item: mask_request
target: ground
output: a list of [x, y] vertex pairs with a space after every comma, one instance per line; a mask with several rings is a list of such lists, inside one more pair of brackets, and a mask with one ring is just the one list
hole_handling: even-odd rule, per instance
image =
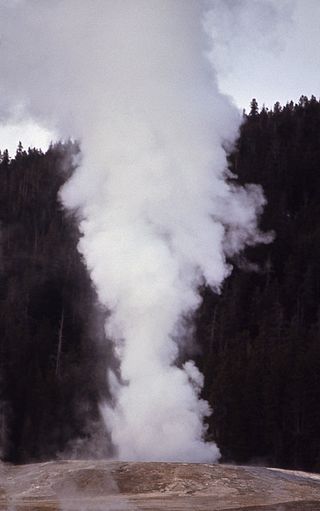
[[240, 511], [320, 511], [320, 475], [258, 467], [225, 465], [174, 463], [160, 463], [74, 460], [33, 464], [18, 466], [0, 464], [0, 511], [15, 511], [151, 511], [215, 511], [219, 510]]

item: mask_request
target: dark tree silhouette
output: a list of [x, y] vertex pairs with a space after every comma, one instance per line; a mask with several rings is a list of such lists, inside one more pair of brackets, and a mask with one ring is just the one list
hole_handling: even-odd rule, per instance
[[203, 358], [198, 361], [205, 373], [205, 394], [215, 411], [209, 422], [209, 430], [220, 446], [225, 460], [248, 462], [259, 459], [273, 465], [311, 470], [320, 470], [320, 331], [319, 326], [320, 278], [320, 103], [315, 99], [302, 96], [298, 104], [289, 103], [282, 108], [277, 102], [273, 111], [263, 110], [258, 114], [256, 101], [252, 100], [250, 114], [245, 118], [235, 152], [230, 155], [230, 167], [238, 176], [240, 183], [252, 182], [262, 184], [268, 202], [262, 218], [262, 228], [275, 230], [276, 238], [272, 244], [249, 249], [243, 256], [258, 265], [258, 272], [246, 271], [242, 263], [225, 284], [222, 295], [218, 298], [206, 289], [204, 302], [198, 314], [198, 338], [203, 350]]
[[46, 154], [30, 148], [26, 153], [20, 142], [15, 158], [10, 161], [7, 152], [3, 153], [0, 169], [0, 282], [0, 346], [1, 352], [2, 458], [12, 461], [23, 461], [49, 458], [66, 449], [73, 440], [89, 441], [93, 428], [99, 421], [98, 401], [106, 395], [105, 368], [107, 364], [108, 346], [106, 342], [102, 343], [103, 329], [96, 327], [103, 314], [96, 305], [97, 299], [84, 265], [76, 248], [79, 237], [76, 217], [63, 211], [58, 199], [58, 191], [72, 171], [71, 154], [79, 149], [73, 144], [51, 146]]

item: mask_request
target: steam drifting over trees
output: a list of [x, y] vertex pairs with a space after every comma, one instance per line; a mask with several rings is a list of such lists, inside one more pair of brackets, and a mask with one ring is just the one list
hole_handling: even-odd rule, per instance
[[[258, 461], [284, 467], [319, 470], [319, 377], [320, 361], [319, 338], [319, 290], [320, 260], [319, 219], [320, 103], [314, 98], [302, 98], [298, 104], [276, 105], [273, 111], [260, 110], [256, 116], [245, 117], [237, 146], [228, 159], [240, 182], [255, 182], [263, 185], [268, 202], [262, 218], [262, 228], [275, 231], [274, 243], [250, 249], [231, 262], [237, 267], [224, 285], [220, 296], [203, 287], [204, 301], [197, 313], [196, 338], [201, 349], [194, 355], [198, 366], [205, 376], [203, 395], [214, 409], [209, 425], [208, 436], [217, 442], [225, 460], [244, 462]], [[97, 299], [76, 246], [79, 240], [78, 219], [62, 210], [57, 191], [72, 171], [71, 153], [79, 151], [75, 145], [59, 145], [50, 148], [46, 155], [36, 150], [24, 151], [21, 146], [11, 161], [6, 152], [2, 152], [0, 170], [1, 268], [0, 324], [1, 332], [1, 453], [4, 460], [23, 461], [47, 459], [64, 454], [68, 456], [107, 456], [113, 451], [100, 417], [98, 403], [108, 398], [105, 375], [105, 365], [115, 367], [110, 344], [105, 338], [103, 324], [107, 313], [97, 306]]]

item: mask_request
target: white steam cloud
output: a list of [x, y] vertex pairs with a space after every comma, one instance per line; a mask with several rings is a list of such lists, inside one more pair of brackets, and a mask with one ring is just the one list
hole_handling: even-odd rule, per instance
[[82, 238], [78, 249], [84, 256], [101, 302], [112, 312], [105, 329], [113, 340], [120, 363], [120, 380], [113, 372], [108, 373], [114, 401], [101, 407], [120, 459], [210, 461], [218, 459], [219, 452], [214, 443], [205, 443], [204, 418], [211, 413], [208, 404], [199, 398], [204, 379], [191, 360], [180, 366], [176, 365], [179, 350], [183, 349], [184, 330], [183, 319], [193, 313], [200, 303], [198, 288], [205, 282], [217, 291], [230, 271], [225, 258], [262, 238], [257, 229], [257, 216], [264, 204], [262, 193], [257, 186], [241, 188], [227, 182], [228, 171], [224, 147], [230, 147], [237, 136], [241, 116], [228, 98], [219, 92], [214, 72], [205, 54], [209, 52], [209, 42], [202, 25], [206, 2], [195, 0], [40, 0], [22, 0], [14, 4], [2, 3], [0, 8], [1, 30], [1, 66], [0, 97], [6, 107], [17, 104], [38, 120], [65, 137], [71, 136], [81, 141], [82, 163], [60, 194], [66, 208], [80, 208]]
[[[205, 16], [205, 27], [212, 37], [213, 43], [209, 53], [218, 77], [218, 84], [225, 92], [233, 94], [239, 107], [248, 107], [253, 96], [271, 108], [278, 99], [284, 103], [292, 98], [299, 97], [299, 88], [301, 96], [310, 80], [310, 72], [307, 81], [304, 73], [302, 79], [297, 80], [294, 70], [300, 70], [301, 66], [297, 65], [300, 51], [303, 55], [303, 67], [306, 72], [306, 56], [310, 54], [305, 41], [309, 39], [309, 30], [301, 30], [301, 24], [306, 23], [308, 17], [303, 0], [212, 0], [210, 9]], [[316, 2], [309, 0], [308, 6], [313, 17], [318, 19]], [[312, 66], [315, 67], [315, 40], [312, 40]], [[299, 16], [299, 24], [294, 18]]]

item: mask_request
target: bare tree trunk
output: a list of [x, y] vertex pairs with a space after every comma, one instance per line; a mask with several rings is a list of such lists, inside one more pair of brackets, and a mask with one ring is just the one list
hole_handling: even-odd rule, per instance
[[63, 333], [64, 317], [64, 309], [63, 307], [61, 314], [60, 324], [59, 328], [58, 341], [57, 355], [56, 359], [56, 363], [55, 374], [57, 378], [59, 374], [59, 369], [61, 356], [62, 344]]

